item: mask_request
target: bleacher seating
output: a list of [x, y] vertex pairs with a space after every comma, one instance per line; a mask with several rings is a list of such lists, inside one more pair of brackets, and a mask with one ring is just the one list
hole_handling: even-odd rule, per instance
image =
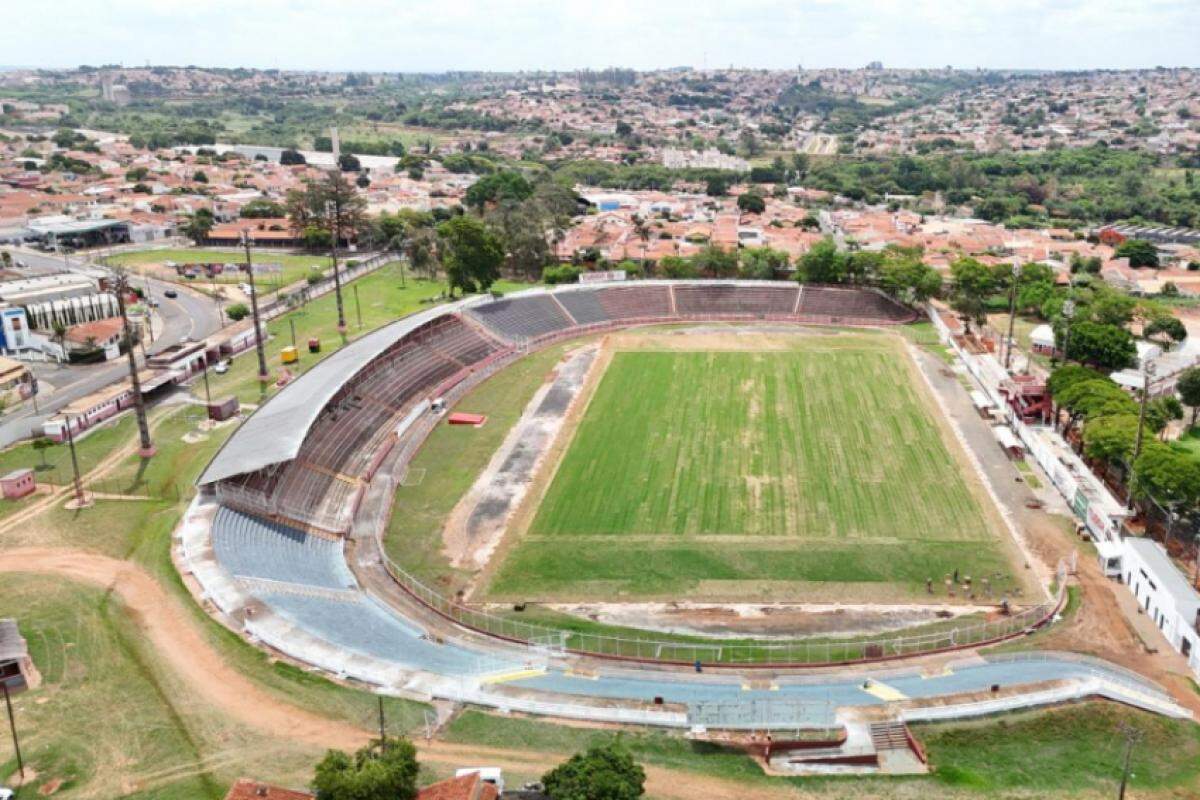
[[887, 297], [868, 288], [813, 286], [804, 286], [798, 314], [803, 315], [886, 322], [901, 322], [911, 318], [912, 314], [909, 310]]
[[593, 290], [560, 291], [556, 296], [579, 325], [588, 325], [609, 322], [611, 318], [599, 299], [597, 291]]
[[468, 313], [478, 319], [490, 329], [509, 339], [515, 340], [535, 338], [566, 329], [572, 325], [557, 302], [549, 295], [531, 295], [510, 299], [502, 299], [469, 308]]
[[223, 506], [217, 511], [212, 528], [213, 545], [217, 559], [229, 572], [238, 577], [254, 578], [333, 589], [352, 588], [356, 584], [345, 563], [340, 542], [313, 536], [283, 525], [261, 519]]
[[340, 600], [296, 593], [274, 592], [259, 592], [258, 597], [283, 617], [326, 641], [349, 651], [388, 660], [410, 669], [449, 674], [467, 674], [513, 669], [517, 664], [479, 655], [454, 645], [440, 645], [423, 636], [419, 630], [371, 597], [360, 593], [357, 599]]
[[715, 284], [710, 285], [675, 286], [676, 311], [682, 316], [723, 315], [744, 315], [756, 317], [792, 315], [799, 287], [794, 284], [781, 284], [777, 286], [758, 285], [748, 286]]
[[600, 304], [611, 319], [658, 318], [669, 318], [671, 314], [671, 287], [659, 285], [644, 286], [610, 287], [596, 290]]

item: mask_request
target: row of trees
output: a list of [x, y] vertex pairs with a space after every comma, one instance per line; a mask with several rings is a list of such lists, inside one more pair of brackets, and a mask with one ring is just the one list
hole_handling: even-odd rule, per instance
[[[1064, 346], [1066, 359], [1110, 371], [1123, 369], [1135, 364], [1137, 352], [1131, 326], [1139, 324], [1143, 336], [1165, 348], [1182, 341], [1187, 335], [1185, 327], [1164, 305], [1151, 299], [1134, 298], [1096, 279], [1087, 271], [1078, 272], [1069, 288], [1057, 286], [1054, 271], [1045, 265], [1032, 263], [1022, 265], [1014, 277], [1011, 264], [987, 265], [974, 258], [961, 258], [952, 263], [949, 301], [969, 330], [972, 324], [983, 325], [990, 310], [1008, 310], [1011, 297], [1017, 313], [1036, 317], [1052, 324], [1060, 351]], [[1074, 314], [1069, 319], [1065, 312], [1069, 300]]]
[[1058, 368], [1050, 377], [1048, 387], [1057, 407], [1066, 413], [1065, 433], [1079, 429], [1085, 454], [1088, 458], [1125, 472], [1130, 480], [1130, 490], [1135, 498], [1154, 501], [1166, 507], [1178, 510], [1194, 508], [1200, 500], [1200, 459], [1186, 450], [1160, 440], [1169, 423], [1184, 418], [1183, 402], [1193, 407], [1193, 424], [1200, 401], [1200, 368], [1192, 368], [1181, 374], [1177, 382], [1178, 395], [1165, 393], [1147, 402], [1142, 447], [1138, 454], [1139, 404], [1132, 396], [1104, 374], [1086, 366], [1069, 365]]
[[[413, 800], [417, 795], [419, 766], [414, 745], [403, 738], [384, 738], [373, 742], [352, 754], [330, 749], [316, 767], [313, 784], [318, 800]], [[636, 800], [644, 795], [645, 771], [620, 744], [596, 745], [542, 775], [543, 792], [553, 800]]]

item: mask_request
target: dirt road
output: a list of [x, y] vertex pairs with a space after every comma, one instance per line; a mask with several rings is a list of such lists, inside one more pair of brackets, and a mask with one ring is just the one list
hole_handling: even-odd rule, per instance
[[[271, 696], [226, 663], [203, 636], [186, 608], [143, 569], [131, 563], [80, 550], [53, 548], [21, 548], [4, 552], [0, 560], [0, 573], [21, 572], [50, 575], [103, 587], [119, 596], [164, 662], [214, 707], [237, 722], [276, 737], [300, 741], [317, 746], [350, 749], [366, 744], [372, 733], [343, 722], [327, 719]], [[648, 795], [665, 800], [690, 800], [699, 796], [716, 800], [771, 800], [801, 796], [792, 786], [749, 786], [734, 781], [650, 766], [646, 767]], [[543, 772], [563, 760], [561, 754], [435, 742], [417, 742], [420, 760], [452, 766], [474, 765], [481, 761], [524, 774]]]

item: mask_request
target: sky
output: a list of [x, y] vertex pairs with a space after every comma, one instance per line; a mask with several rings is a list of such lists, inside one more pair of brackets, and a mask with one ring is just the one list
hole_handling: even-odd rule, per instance
[[782, 68], [861, 67], [876, 59], [888, 67], [1064, 69], [1200, 66], [1200, 0], [720, 0], [222, 0], [50, 0], [35, 12], [29, 0], [0, 0], [6, 18], [21, 23], [0, 25], [0, 63], [15, 66], [72, 67], [82, 64], [237, 66], [281, 69], [399, 71], [575, 69], [613, 66], [649, 69], [677, 66]]

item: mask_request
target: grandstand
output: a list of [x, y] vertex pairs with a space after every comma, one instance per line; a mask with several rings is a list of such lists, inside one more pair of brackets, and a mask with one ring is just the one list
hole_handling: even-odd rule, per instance
[[766, 281], [648, 281], [635, 284], [604, 284], [522, 292], [507, 298], [463, 301], [455, 306], [424, 311], [367, 335], [321, 362], [265, 405], [226, 444], [199, 480], [202, 487], [229, 508], [325, 534], [340, 535], [347, 531], [374, 470], [403, 432], [397, 428], [424, 404], [469, 378], [479, 380], [504, 363], [515, 347], [523, 350], [587, 331], [674, 320], [769, 320], [821, 324], [889, 325], [912, 321], [915, 313], [871, 288], [810, 286]]
[[286, 526], [264, 520], [223, 506], [218, 510], [212, 525], [213, 546], [216, 556], [235, 577], [334, 589], [346, 589], [354, 586], [355, 582], [345, 563], [340, 541], [313, 536]]

